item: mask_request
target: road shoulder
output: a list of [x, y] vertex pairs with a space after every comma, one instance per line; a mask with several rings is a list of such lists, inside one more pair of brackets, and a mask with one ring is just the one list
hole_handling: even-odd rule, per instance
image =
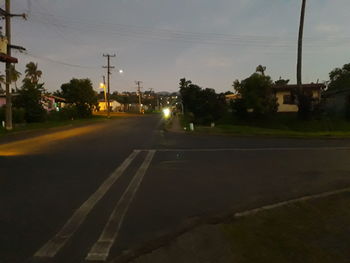
[[112, 262], [156, 263], [161, 262], [234, 262], [292, 262], [319, 262], [347, 262], [350, 257], [350, 253], [347, 246], [350, 242], [350, 228], [348, 223], [350, 218], [350, 188], [341, 191], [329, 192], [318, 195], [301, 198], [241, 213], [236, 213], [217, 218], [195, 220], [188, 224], [183, 230], [156, 241], [134, 251], [129, 251]]

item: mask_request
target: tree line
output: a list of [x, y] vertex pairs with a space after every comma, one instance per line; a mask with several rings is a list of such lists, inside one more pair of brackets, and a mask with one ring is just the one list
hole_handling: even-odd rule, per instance
[[[185, 78], [180, 79], [179, 87], [184, 110], [190, 121], [200, 124], [208, 124], [219, 120], [231, 112], [236, 119], [265, 118], [274, 115], [278, 110], [278, 104], [274, 89], [279, 86], [288, 85], [289, 80], [280, 78], [275, 81], [267, 74], [265, 66], [260, 65], [256, 67], [256, 71], [248, 77], [240, 81], [235, 79], [232, 86], [235, 93], [231, 92], [221, 93], [217, 94], [214, 89], [204, 89], [193, 83]], [[327, 114], [325, 108], [324, 101], [315, 100], [312, 95], [305, 90], [301, 90], [299, 87], [291, 93], [291, 101], [298, 106], [298, 111], [297, 117], [302, 120], [306, 120], [315, 118], [319, 118]], [[336, 68], [329, 73], [329, 80], [324, 83], [328, 89], [320, 91], [324, 94], [328, 92], [336, 92], [349, 91], [349, 95], [343, 94], [349, 97], [349, 102], [346, 106], [350, 114], [350, 63], [340, 68]], [[236, 98], [227, 103], [224, 96], [228, 93], [236, 94]]]
[[[98, 106], [97, 93], [93, 90], [93, 86], [90, 79], [79, 79], [73, 78], [70, 82], [62, 84], [60, 90], [55, 91], [54, 95], [62, 98], [65, 100], [66, 106], [58, 111], [53, 110], [49, 112], [43, 108], [43, 97], [50, 94], [45, 90], [45, 83], [41, 82], [43, 72], [38, 69], [38, 64], [30, 61], [26, 66], [24, 79], [23, 78], [21, 87], [17, 88], [17, 83], [13, 91], [13, 118], [15, 123], [21, 123], [25, 122], [29, 123], [36, 122], [42, 122], [48, 120], [66, 120], [70, 119], [91, 117], [93, 109]], [[16, 83], [22, 74], [11, 67], [10, 77], [10, 81]], [[5, 109], [3, 106], [0, 110], [0, 119], [4, 121], [5, 115]], [[0, 83], [5, 84], [6, 82], [4, 75], [0, 75]]]

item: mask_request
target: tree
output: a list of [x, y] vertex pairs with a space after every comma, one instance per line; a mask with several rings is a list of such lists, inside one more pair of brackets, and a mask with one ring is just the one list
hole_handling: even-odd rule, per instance
[[14, 106], [17, 108], [23, 108], [25, 111], [25, 120], [28, 122], [39, 122], [44, 121], [46, 116], [46, 112], [41, 103], [42, 94], [44, 90], [43, 84], [33, 83], [30, 79], [26, 78], [23, 81], [23, 86], [19, 89], [18, 94], [14, 101]]
[[279, 80], [275, 81], [275, 85], [280, 86], [287, 85], [288, 84], [290, 80], [288, 79], [282, 79], [280, 76]]
[[266, 66], [258, 65], [256, 69], [257, 74], [258, 73], [261, 73], [262, 76], [265, 76]]
[[181, 80], [180, 78], [180, 84], [179, 82], [180, 88], [180, 89], [182, 88], [186, 88], [191, 84], [193, 83], [189, 80], [186, 80], [186, 78], [182, 78]]
[[329, 73], [330, 81], [329, 80], [328, 90], [341, 90], [350, 88], [350, 62], [349, 64], [345, 64], [342, 68], [336, 68]]
[[15, 69], [15, 66], [11, 64], [9, 68], [9, 72], [10, 80], [11, 82], [15, 82], [15, 88], [17, 92], [17, 82], [21, 75], [21, 73]]
[[193, 84], [190, 80], [182, 79], [180, 81], [180, 92], [185, 113], [193, 117], [193, 122], [201, 124], [208, 124], [219, 119], [223, 115], [226, 110], [225, 95], [223, 94], [218, 94], [212, 89], [207, 88], [203, 89], [197, 85]]
[[32, 83], [38, 83], [38, 82], [42, 75], [42, 71], [40, 70], [38, 70], [38, 64], [33, 62], [27, 63], [25, 72], [26, 73], [25, 77], [31, 80]]
[[232, 105], [234, 111], [241, 111], [238, 113], [243, 115], [248, 109], [252, 109], [253, 112], [256, 117], [266, 116], [267, 115], [276, 112], [278, 107], [277, 100], [274, 95], [273, 88], [273, 83], [270, 76], [266, 76], [258, 73], [254, 73], [249, 77], [245, 79], [240, 82], [237, 79], [234, 83], [234, 87], [237, 92], [241, 95], [241, 99], [236, 100]]
[[78, 116], [83, 118], [92, 116], [92, 111], [97, 105], [97, 93], [93, 89], [92, 83], [90, 79], [77, 79], [73, 78], [70, 82], [61, 85], [61, 89], [60, 96], [66, 99], [66, 102], [71, 104], [75, 106], [78, 113]]

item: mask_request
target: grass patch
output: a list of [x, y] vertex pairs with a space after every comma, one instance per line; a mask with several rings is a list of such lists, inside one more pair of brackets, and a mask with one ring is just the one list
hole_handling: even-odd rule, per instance
[[288, 137], [311, 138], [321, 138], [325, 137], [344, 138], [350, 137], [350, 130], [348, 131], [299, 131], [283, 129], [278, 129], [255, 127], [251, 126], [231, 125], [219, 125], [213, 128], [201, 126], [198, 126], [195, 128], [196, 132], [211, 134], [216, 134], [239, 135], [256, 135], [267, 136]]
[[[342, 138], [350, 137], [350, 122], [343, 119], [328, 119], [326, 118], [318, 120], [310, 120], [304, 121], [297, 119], [296, 114], [277, 114], [269, 118], [263, 119], [255, 119], [251, 118], [248, 120], [239, 120], [235, 119], [229, 114], [216, 122], [216, 127], [212, 128], [206, 126], [196, 125], [195, 130], [200, 133], [215, 134], [242, 135], [257, 135], [268, 136], [291, 137], [297, 137], [316, 138], [329, 137]], [[184, 126], [188, 125], [184, 117]]]
[[231, 223], [222, 225], [222, 229], [230, 244], [231, 249], [234, 255], [235, 262], [240, 263], [269, 263], [274, 262], [285, 263], [334, 263], [349, 262], [350, 256], [350, 194], [347, 193], [321, 199], [303, 202], [259, 213], [255, 215], [238, 219]]
[[[7, 135], [12, 134], [29, 131], [39, 130], [62, 127], [67, 126], [76, 126], [93, 123], [100, 122], [107, 120], [106, 117], [102, 116], [92, 116], [91, 118], [81, 119], [72, 120], [58, 121], [50, 121], [39, 123], [31, 123], [20, 125], [15, 125], [14, 129], [10, 131], [6, 131], [2, 126], [0, 129], [0, 136], [4, 136]], [[114, 118], [119, 118], [117, 117], [111, 117]]]

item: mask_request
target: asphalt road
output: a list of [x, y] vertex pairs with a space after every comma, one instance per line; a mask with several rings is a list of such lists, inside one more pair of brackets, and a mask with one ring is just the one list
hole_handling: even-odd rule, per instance
[[33, 262], [85, 262], [110, 260], [125, 251], [174, 230], [191, 217], [217, 214], [229, 211], [240, 211], [306, 195], [350, 187], [350, 140], [302, 140], [244, 137], [204, 136], [165, 132], [160, 129], [161, 120], [158, 115], [112, 120], [106, 123], [55, 132], [18, 141], [18, 135], [13, 142], [0, 142], [0, 263]]

